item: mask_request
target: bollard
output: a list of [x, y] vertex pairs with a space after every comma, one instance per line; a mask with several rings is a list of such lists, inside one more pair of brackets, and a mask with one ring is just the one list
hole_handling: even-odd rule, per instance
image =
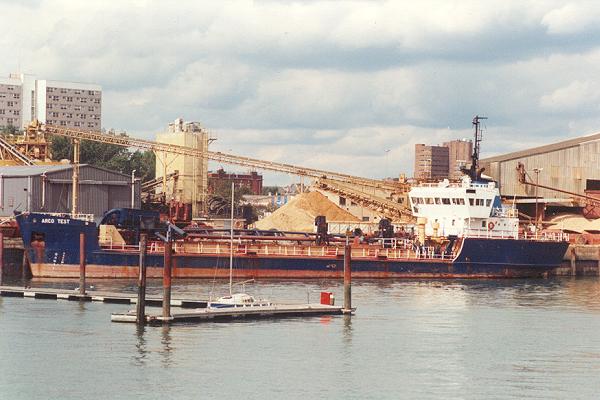
[[162, 317], [166, 319], [171, 317], [170, 309], [171, 295], [171, 276], [172, 254], [172, 244], [170, 240], [167, 240], [164, 244], [165, 247], [164, 252], [163, 280], [163, 298]]
[[136, 320], [138, 324], [143, 325], [145, 322], [145, 305], [146, 283], [146, 256], [147, 248], [146, 250], [147, 234], [141, 234], [139, 244], [140, 248], [139, 263], [138, 293], [136, 312]]
[[4, 243], [3, 232], [0, 232], [0, 286], [3, 285], [3, 277], [4, 271], [3, 273], [4, 267]]
[[351, 314], [352, 310], [351, 297], [351, 245], [346, 244], [344, 250], [344, 306], [343, 310], [342, 310], [344, 314]]
[[571, 268], [571, 276], [576, 276], [576, 254], [574, 246], [571, 250], [570, 264]]
[[85, 236], [84, 232], [80, 232], [80, 244], [79, 248], [80, 258], [80, 266], [79, 270], [80, 274], [79, 281], [79, 295], [85, 295], [86, 293], [85, 289], [86, 281], [85, 277], [86, 273], [86, 263], [85, 240]]

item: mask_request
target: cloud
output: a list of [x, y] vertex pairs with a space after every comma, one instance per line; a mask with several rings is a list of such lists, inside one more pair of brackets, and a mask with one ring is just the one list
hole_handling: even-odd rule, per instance
[[149, 1], [120, 2], [56, 0], [54, 1], [2, 2], [0, 48], [2, 76], [19, 68], [46, 79], [91, 82], [103, 85], [103, 127], [128, 130], [131, 135], [150, 138], [177, 117], [200, 121], [219, 138], [214, 149], [256, 157], [376, 177], [412, 172], [414, 143], [436, 144], [456, 138], [471, 137], [471, 118], [476, 114], [489, 116], [483, 150], [485, 155], [515, 150], [532, 143], [536, 145], [598, 130], [600, 43], [599, 27], [600, 7], [591, 2], [445, 1], [402, 2], [394, 1], [293, 1], [169, 2]]

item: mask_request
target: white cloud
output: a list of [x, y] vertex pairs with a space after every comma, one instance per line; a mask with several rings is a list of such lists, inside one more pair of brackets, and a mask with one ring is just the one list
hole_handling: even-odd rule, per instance
[[[103, 125], [148, 138], [177, 117], [200, 121], [219, 136], [214, 148], [245, 155], [377, 177], [412, 171], [413, 145], [417, 142], [436, 144], [455, 138], [469, 137], [473, 114], [487, 114], [489, 130], [483, 145], [484, 153], [510, 151], [531, 142], [543, 142], [588, 132], [600, 124], [597, 117], [600, 88], [600, 36], [597, 31], [600, 7], [591, 2], [449, 1], [402, 2], [398, 1], [292, 1], [170, 2], [148, 1], [121, 2], [56, 0], [56, 1], [2, 2], [0, 48], [2, 76], [20, 68], [44, 78], [100, 83], [104, 88]], [[384, 149], [391, 149], [386, 163]]]

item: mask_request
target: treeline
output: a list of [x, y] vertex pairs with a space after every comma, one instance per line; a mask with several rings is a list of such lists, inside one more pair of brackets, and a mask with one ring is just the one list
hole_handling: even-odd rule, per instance
[[[131, 151], [125, 147], [117, 145], [83, 140], [80, 146], [80, 163], [87, 164], [127, 174], [130, 174], [135, 169], [135, 176], [142, 179], [142, 183], [148, 180], [154, 179], [156, 160], [153, 151]], [[51, 136], [51, 151], [53, 159], [58, 160], [67, 159], [72, 161], [73, 153], [73, 148], [72, 139], [60, 136]]]

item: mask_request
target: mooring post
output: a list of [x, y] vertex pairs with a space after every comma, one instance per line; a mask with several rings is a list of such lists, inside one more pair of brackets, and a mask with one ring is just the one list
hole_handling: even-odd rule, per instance
[[570, 260], [571, 272], [571, 276], [576, 276], [576, 254], [575, 247], [572, 247], [571, 250]]
[[80, 258], [80, 266], [79, 270], [80, 274], [79, 281], [79, 295], [85, 295], [86, 293], [85, 289], [86, 281], [85, 283], [86, 267], [86, 263], [85, 240], [85, 232], [80, 232], [79, 248]]
[[4, 256], [3, 258], [4, 252], [4, 241], [3, 232], [0, 232], [0, 285], [3, 285], [3, 277], [4, 271], [3, 273], [4, 261]]
[[136, 315], [137, 323], [141, 325], [145, 324], [145, 305], [146, 283], [146, 258], [147, 248], [146, 250], [147, 235], [143, 233], [140, 236], [139, 247], [140, 245], [139, 266], [138, 291], [137, 305], [136, 310]]
[[172, 255], [172, 243], [169, 236], [168, 241], [165, 241], [164, 246], [164, 256], [163, 279], [163, 298], [162, 317], [166, 319], [171, 317], [170, 309], [171, 297], [171, 277]]
[[351, 314], [352, 310], [351, 297], [351, 245], [346, 243], [344, 250], [344, 307], [342, 311], [345, 314]]

